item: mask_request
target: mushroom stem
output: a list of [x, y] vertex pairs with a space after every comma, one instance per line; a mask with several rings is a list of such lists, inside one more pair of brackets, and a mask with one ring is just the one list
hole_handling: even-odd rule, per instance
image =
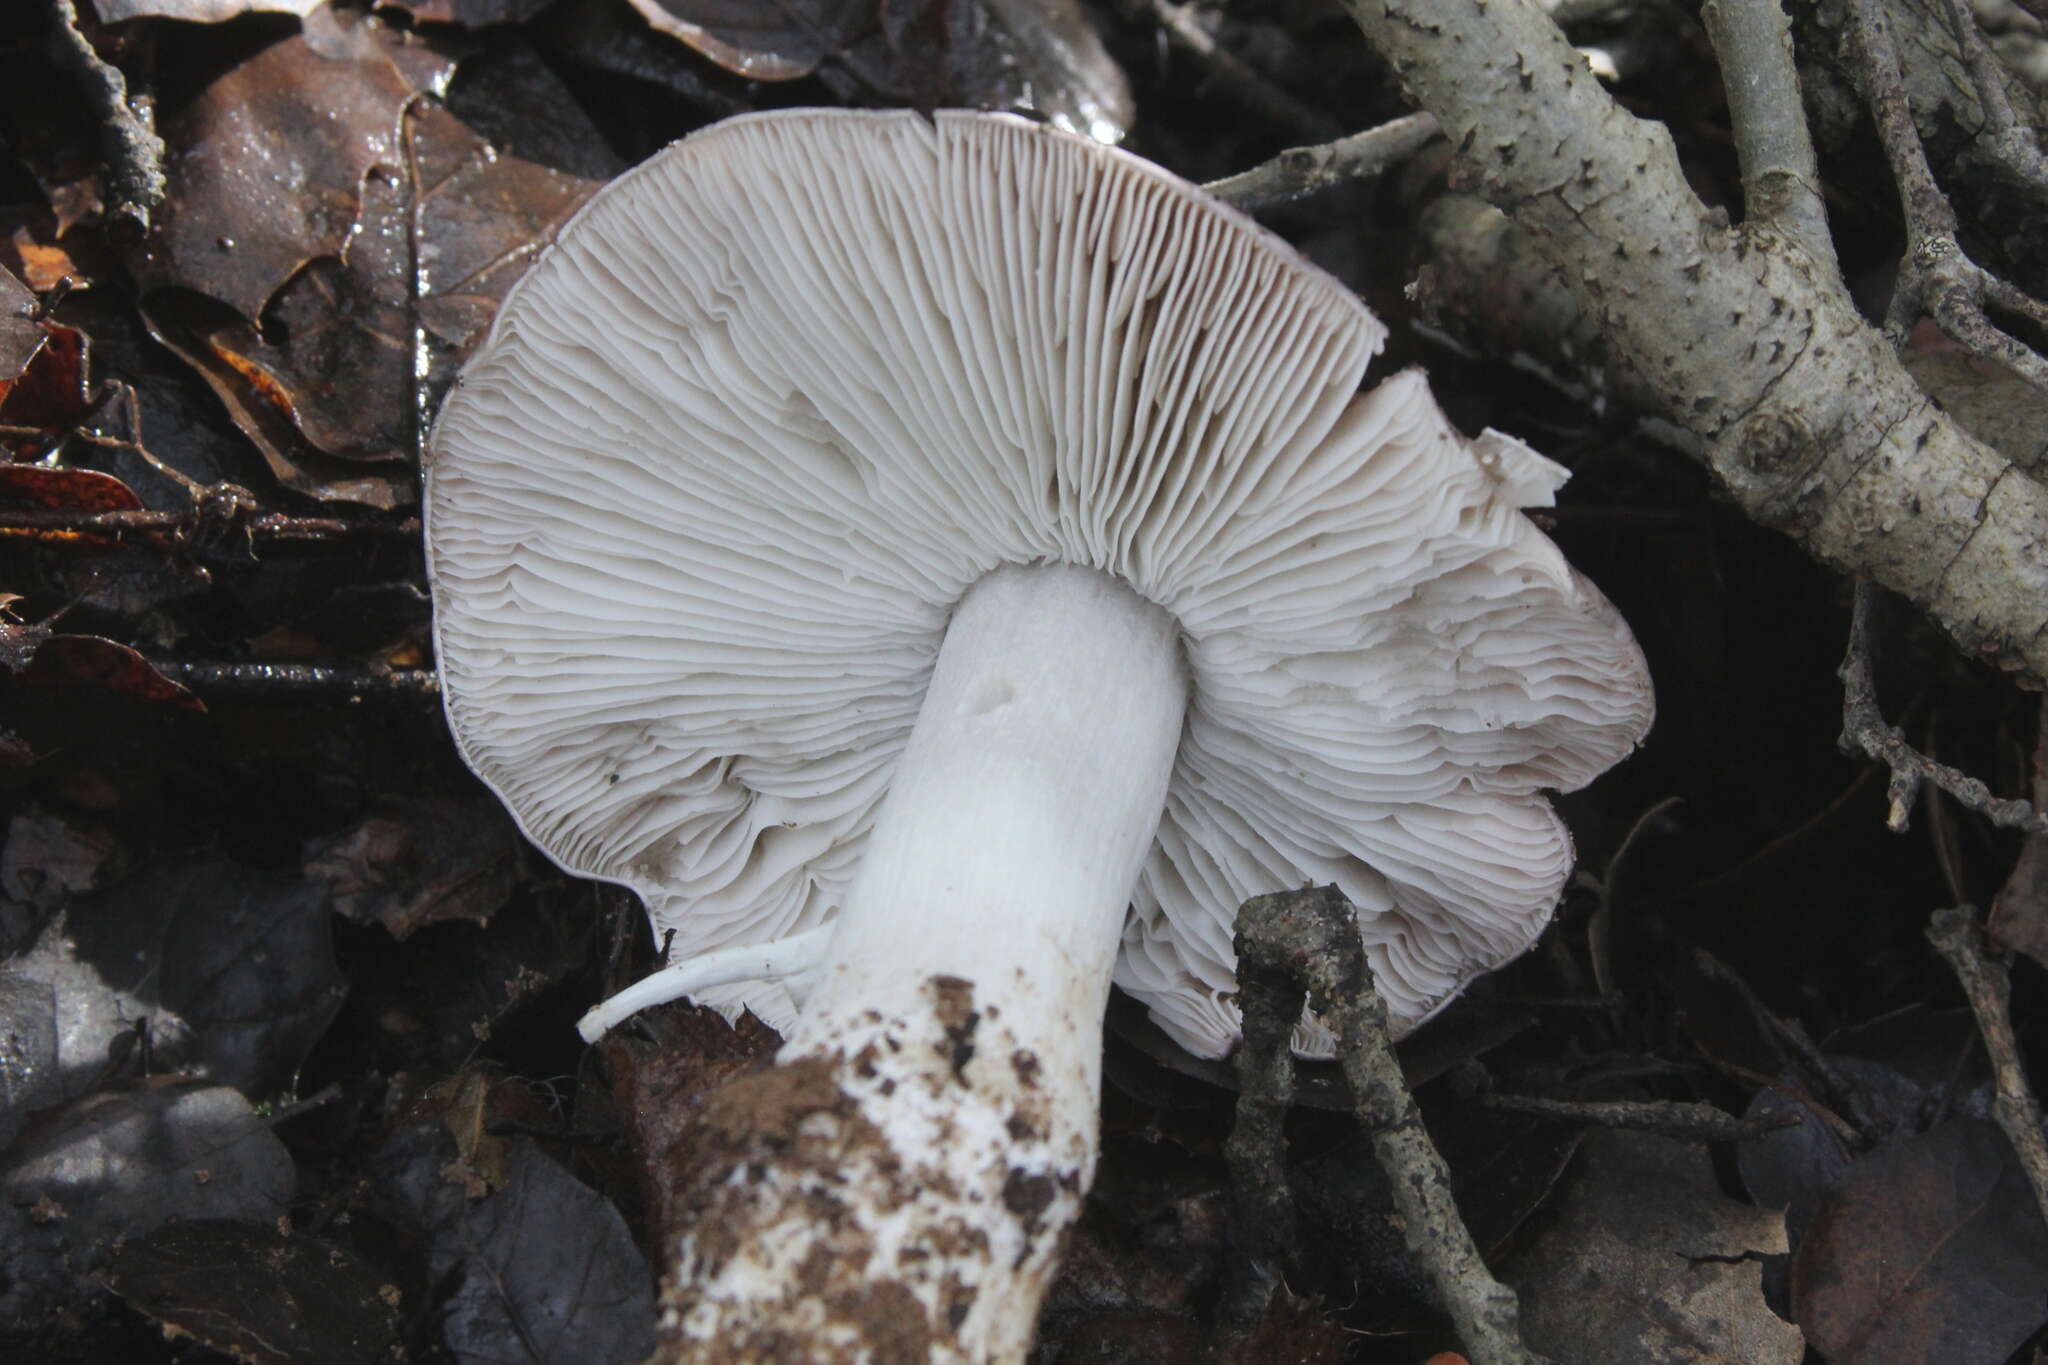
[[1103, 1008], [1133, 884], [1156, 831], [1187, 705], [1175, 623], [1163, 610], [1095, 570], [1058, 565], [1000, 568], [974, 585], [956, 607], [921, 711], [807, 1002], [774, 1068], [728, 1087], [708, 1105], [667, 1318], [671, 1359], [1020, 1360], [1094, 1166]]

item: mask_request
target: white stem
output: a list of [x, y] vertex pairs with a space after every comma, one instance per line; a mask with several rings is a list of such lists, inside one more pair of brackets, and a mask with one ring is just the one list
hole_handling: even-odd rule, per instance
[[1186, 707], [1186, 683], [1172, 618], [1106, 575], [1072, 566], [1006, 567], [979, 581], [957, 606], [922, 708], [809, 998], [774, 1070], [727, 1089], [711, 1116], [667, 1324], [685, 1359], [836, 1359], [850, 1343], [933, 1361], [1022, 1361], [1066, 1228], [1078, 1211], [1094, 1165], [1103, 1007], [1131, 890], [1159, 820]]
[[756, 980], [790, 981], [792, 997], [801, 1000], [805, 990], [795, 980], [818, 968], [833, 933], [829, 924], [773, 942], [724, 949], [676, 962], [647, 975], [589, 1010], [578, 1022], [578, 1032], [586, 1043], [593, 1043], [633, 1014], [714, 987]]

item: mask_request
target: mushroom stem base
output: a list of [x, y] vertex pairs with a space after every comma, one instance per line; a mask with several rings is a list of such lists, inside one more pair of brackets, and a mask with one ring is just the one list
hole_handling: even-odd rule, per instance
[[666, 1321], [669, 1360], [1021, 1361], [1094, 1164], [1103, 1007], [1132, 887], [1157, 828], [1187, 703], [1173, 620], [1104, 574], [1068, 566], [1011, 567], [980, 580], [957, 607], [921, 711], [810, 996], [775, 1068], [727, 1088], [706, 1109]]

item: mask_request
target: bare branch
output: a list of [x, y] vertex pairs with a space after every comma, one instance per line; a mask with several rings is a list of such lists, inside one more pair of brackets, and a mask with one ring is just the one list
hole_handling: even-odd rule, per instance
[[1706, 1103], [1673, 1101], [1578, 1101], [1534, 1096], [1483, 1092], [1469, 1097], [1476, 1106], [1500, 1112], [1515, 1113], [1608, 1129], [1647, 1132], [1684, 1141], [1701, 1143], [1752, 1139], [1801, 1121], [1796, 1115], [1781, 1114], [1759, 1119], [1741, 1119]]
[[1958, 906], [1935, 912], [1926, 936], [1955, 972], [1973, 1011], [1992, 1062], [1995, 1089], [1994, 1116], [2019, 1157], [2044, 1218], [2048, 1218], [2048, 1138], [2044, 1138], [2044, 1115], [2029, 1085], [2015, 1039], [2009, 1014], [2010, 982], [2006, 966], [1993, 957], [1974, 907]]
[[1707, 0], [1700, 15], [1719, 58], [1741, 168], [1747, 216], [1772, 220], [1819, 264], [1834, 270], [1836, 262], [1819, 187], [1818, 163], [1806, 119], [1794, 57], [1790, 25], [1779, 0]]
[[[19, 534], [52, 531], [99, 537], [164, 536], [177, 548], [200, 536], [202, 518], [195, 512], [140, 510], [93, 512], [64, 509], [0, 508], [0, 539]], [[235, 517], [227, 529], [258, 542], [323, 543], [364, 538], [415, 539], [420, 533], [417, 518], [389, 521], [327, 517], [306, 517], [267, 513]]]
[[1426, 113], [1410, 115], [1330, 143], [1289, 149], [1251, 169], [1204, 185], [1209, 192], [1249, 213], [1291, 202], [1347, 180], [1371, 179], [1411, 156], [1438, 133], [1435, 119]]
[[1583, 301], [1616, 362], [1628, 365], [1661, 414], [1702, 442], [1704, 460], [1751, 519], [1787, 532], [1823, 563], [1876, 580], [1925, 608], [1965, 648], [2048, 683], [2048, 490], [1959, 428], [1912, 382], [1884, 337], [1861, 320], [1841, 283], [1767, 220], [1731, 228], [1688, 188], [1668, 131], [1620, 108], [1553, 24], [1536, 7], [1461, 0], [1345, 0], [1352, 17], [1457, 149], [1456, 173], [1510, 216]]
[[351, 702], [371, 699], [436, 703], [440, 697], [437, 673], [431, 668], [383, 669], [355, 666], [260, 662], [202, 662], [149, 659], [150, 666], [166, 678], [201, 695], [239, 697], [247, 700], [302, 704], [312, 700]]
[[1842, 748], [1881, 761], [1890, 769], [1888, 826], [1896, 833], [1905, 830], [1921, 786], [1929, 783], [2001, 827], [2048, 834], [2048, 816], [2025, 801], [1995, 797], [1981, 781], [1919, 753], [1908, 744], [1900, 730], [1885, 723], [1875, 695], [1870, 636], [1877, 591], [1869, 583], [1857, 584], [1849, 643], [1838, 673], [1844, 688]]

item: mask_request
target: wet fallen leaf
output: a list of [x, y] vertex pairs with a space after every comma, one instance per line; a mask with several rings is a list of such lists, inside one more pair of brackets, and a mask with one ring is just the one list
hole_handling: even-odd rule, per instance
[[51, 811], [32, 806], [16, 813], [7, 825], [5, 847], [0, 849], [0, 893], [45, 913], [60, 909], [69, 898], [92, 891], [117, 877], [124, 857], [121, 842], [107, 829], [82, 823]]
[[1503, 1277], [1521, 1296], [1523, 1328], [1529, 1347], [1552, 1358], [1589, 1365], [1654, 1360], [1674, 1365], [1797, 1365], [1805, 1349], [1798, 1329], [1778, 1318], [1764, 1302], [1758, 1256], [1786, 1250], [1783, 1216], [1736, 1203], [1720, 1193], [1708, 1153], [1685, 1143], [1639, 1133], [1604, 1131], [1587, 1135], [1576, 1176], [1557, 1202], [1555, 1217], [1503, 1267]]
[[137, 18], [161, 18], [193, 23], [217, 23], [251, 13], [272, 13], [305, 17], [327, 0], [91, 0], [102, 23], [113, 24]]
[[816, 73], [849, 80], [866, 94], [930, 109], [944, 104], [1036, 110], [1058, 125], [1110, 142], [1120, 141], [1136, 113], [1127, 81], [1076, 0], [879, 0], [630, 0], [651, 26], [685, 42], [719, 65], [750, 80], [791, 81]]
[[212, 1220], [179, 1221], [156, 1229], [124, 1245], [108, 1271], [109, 1286], [131, 1306], [160, 1325], [168, 1335], [186, 1335], [247, 1365], [363, 1365], [379, 1359], [400, 1328], [389, 1279], [344, 1247], [318, 1237], [281, 1231], [275, 1221]]
[[453, 1139], [437, 1124], [416, 1124], [395, 1135], [378, 1156], [389, 1190], [429, 1238], [428, 1264], [435, 1283], [453, 1286], [441, 1307], [443, 1339], [462, 1365], [615, 1365], [644, 1358], [654, 1347], [653, 1273], [634, 1244], [617, 1209], [525, 1138], [509, 1140], [503, 1186], [477, 1200], [443, 1178]]
[[90, 287], [90, 279], [65, 247], [40, 239], [34, 229], [26, 223], [15, 227], [7, 245], [12, 251], [20, 281], [38, 293], [55, 289], [68, 279], [73, 288], [81, 291]]
[[62, 1099], [62, 1089], [58, 1063], [55, 992], [48, 983], [32, 980], [12, 972], [0, 971], [0, 1151], [4, 1151], [33, 1113]]
[[119, 479], [89, 470], [28, 465], [0, 465], [0, 504], [50, 510], [67, 510], [87, 513], [140, 509], [142, 500]]
[[22, 367], [0, 391], [0, 425], [17, 430], [0, 436], [0, 444], [18, 460], [40, 456], [57, 437], [83, 420], [91, 408], [87, 338], [79, 330], [47, 320], [31, 324], [43, 338], [41, 345], [27, 354]]
[[53, 690], [83, 689], [111, 694], [151, 705], [164, 705], [192, 711], [205, 711], [204, 703], [187, 689], [160, 674], [136, 649], [96, 636], [63, 634], [50, 636], [34, 652], [26, 667], [18, 671], [26, 685]]
[[1992, 1122], [1959, 1118], [1912, 1138], [1888, 1144], [1854, 1162], [1817, 1213], [1793, 1260], [1793, 1316], [1830, 1365], [1901, 1365], [1938, 1360], [1947, 1365], [1998, 1365], [2048, 1319], [2048, 1229], [2008, 1142]]
[[0, 402], [4, 402], [8, 392], [44, 344], [46, 335], [42, 327], [32, 317], [37, 302], [34, 294], [10, 271], [0, 270]]
[[[549, 233], [616, 166], [558, 83], [511, 36], [463, 62], [419, 36], [324, 8], [308, 16], [302, 33], [266, 45], [201, 88], [171, 102], [162, 129], [172, 152], [169, 198], [136, 269], [151, 330], [213, 386], [286, 486], [315, 496], [390, 507], [413, 498], [410, 465], [453, 363]], [[530, 120], [552, 124], [539, 157], [519, 142]], [[517, 66], [521, 81], [490, 86], [461, 69], [473, 64], [486, 75]]]
[[74, 903], [45, 929], [34, 949], [9, 967], [24, 979], [46, 982], [56, 990], [61, 1070], [69, 1077], [89, 1075], [104, 1067], [109, 1040], [146, 1018], [159, 1063], [199, 1071], [262, 1095], [287, 1089], [305, 1055], [327, 1026], [345, 990], [333, 958], [326, 892], [292, 877], [242, 867], [214, 851], [163, 863]]
[[288, 1206], [296, 1190], [296, 1169], [284, 1146], [238, 1091], [216, 1084], [167, 1077], [122, 1090], [90, 1094], [32, 1124], [7, 1151], [0, 1175], [0, 1260], [9, 1270], [0, 1291], [0, 1324], [57, 1312], [95, 1289], [89, 1274], [103, 1265], [118, 1243], [178, 1219], [231, 1218], [273, 1220]]

